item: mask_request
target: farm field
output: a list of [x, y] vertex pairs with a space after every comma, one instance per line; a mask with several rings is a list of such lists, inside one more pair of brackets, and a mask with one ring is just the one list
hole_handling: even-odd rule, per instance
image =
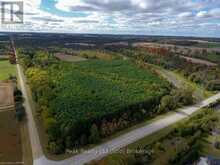
[[14, 105], [13, 93], [13, 89], [11, 84], [9, 83], [0, 83], [0, 108], [3, 107], [7, 106]]
[[5, 162], [5, 164], [9, 163], [18, 162], [22, 163], [22, 153], [20, 129], [16, 121], [15, 117], [15, 113], [14, 111], [2, 112], [0, 110], [0, 138], [1, 136], [0, 145], [0, 163], [3, 162]]
[[3, 80], [8, 79], [10, 75], [11, 75], [15, 76], [16, 74], [16, 69], [14, 65], [10, 64], [8, 60], [1, 60], [0, 58], [0, 81]]
[[5, 164], [9, 163], [18, 162], [22, 163], [22, 151], [21, 142], [20, 127], [15, 117], [15, 113], [14, 100], [12, 84], [8, 83], [0, 83], [0, 138], [1, 136], [0, 145], [0, 163], [5, 161]]

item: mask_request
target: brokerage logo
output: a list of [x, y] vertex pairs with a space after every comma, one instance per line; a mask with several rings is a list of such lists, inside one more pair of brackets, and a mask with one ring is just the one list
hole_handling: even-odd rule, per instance
[[23, 2], [21, 1], [12, 1], [14, 2], [10, 1], [12, 2], [1, 2], [1, 20], [2, 24], [19, 24], [23, 23]]

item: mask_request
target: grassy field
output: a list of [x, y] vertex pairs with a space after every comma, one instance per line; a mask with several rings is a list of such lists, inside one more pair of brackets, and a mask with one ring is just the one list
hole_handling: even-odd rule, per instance
[[15, 65], [11, 65], [8, 60], [0, 60], [0, 80], [4, 80], [8, 79], [10, 75], [16, 75], [16, 70]]

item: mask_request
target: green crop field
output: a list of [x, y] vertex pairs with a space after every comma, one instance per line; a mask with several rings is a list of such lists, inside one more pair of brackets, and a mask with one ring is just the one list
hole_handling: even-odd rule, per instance
[[10, 64], [8, 60], [0, 60], [0, 80], [4, 80], [9, 78], [10, 75], [16, 75], [16, 69], [14, 65]]

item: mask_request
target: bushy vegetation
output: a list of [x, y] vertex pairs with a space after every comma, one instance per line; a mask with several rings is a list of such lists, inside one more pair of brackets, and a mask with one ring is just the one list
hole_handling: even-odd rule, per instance
[[15, 109], [16, 111], [15, 115], [18, 121], [22, 121], [25, 117], [26, 114], [25, 109], [23, 105], [23, 100], [24, 102], [22, 95], [22, 93], [17, 87], [14, 92], [15, 105]]
[[189, 88], [184, 88], [182, 89], [176, 89], [172, 91], [169, 95], [164, 96], [161, 100], [159, 108], [159, 112], [165, 112], [174, 110], [183, 106], [189, 105], [193, 104], [194, 100], [193, 95], [193, 90]]

